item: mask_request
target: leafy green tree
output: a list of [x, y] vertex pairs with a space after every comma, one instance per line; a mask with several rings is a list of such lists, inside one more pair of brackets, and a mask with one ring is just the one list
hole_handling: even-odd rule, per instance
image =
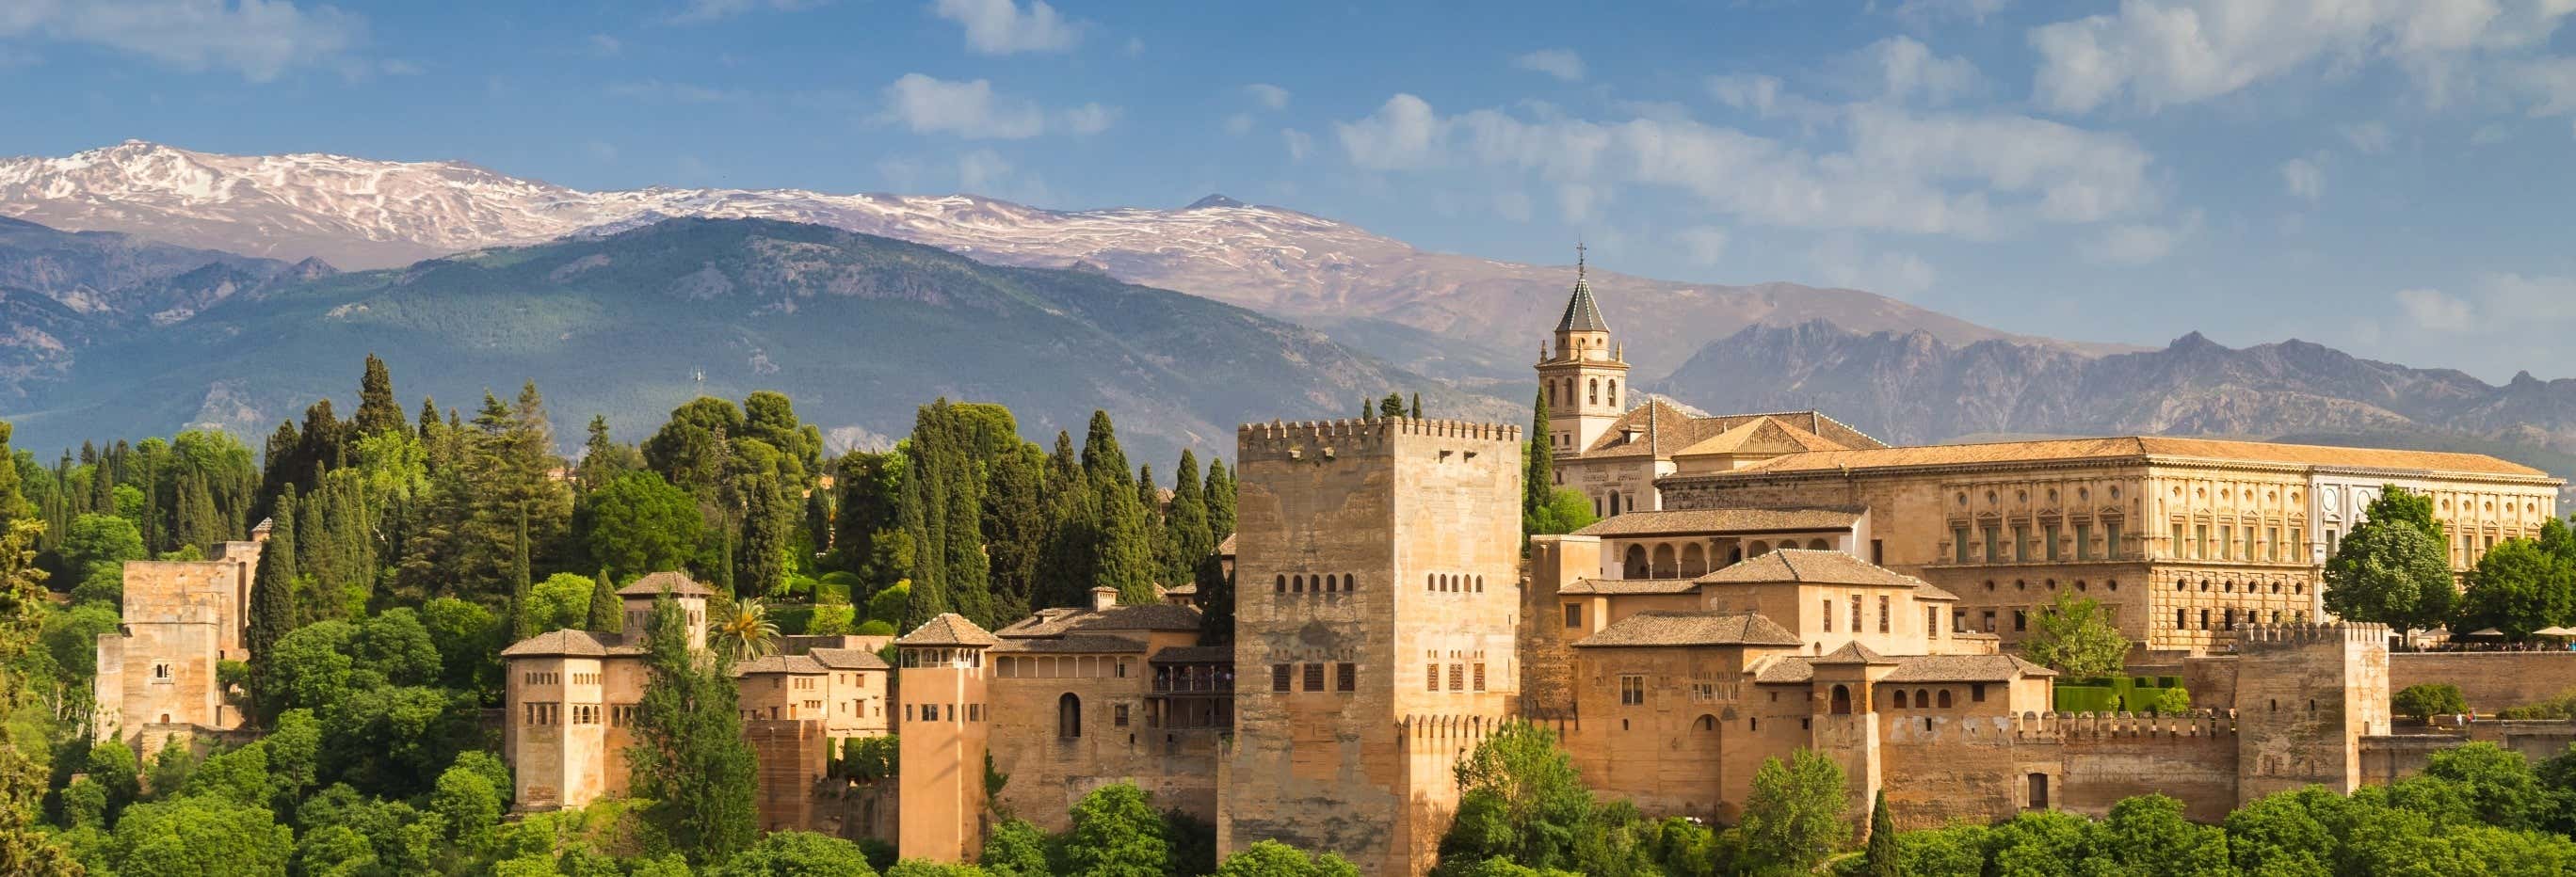
[[2511, 830], [2537, 829], [2554, 818], [2555, 801], [2541, 784], [2531, 764], [2521, 754], [2481, 741], [2433, 753], [2422, 776], [2456, 783], [2465, 793], [2479, 823]]
[[2460, 598], [2455, 630], [2500, 629], [2509, 640], [2528, 642], [2536, 630], [2576, 620], [2576, 567], [2571, 567], [2529, 539], [2506, 539], [2487, 552], [2466, 575], [2467, 585]]
[[2105, 877], [2159, 877], [2166, 874], [2181, 877], [2233, 877], [2225, 831], [2215, 827], [2192, 824], [2184, 818], [2181, 801], [2162, 795], [2153, 794], [2128, 798], [2117, 803], [2095, 831], [2095, 849], [2083, 873]]
[[66, 785], [60, 793], [64, 827], [72, 829], [90, 829], [103, 830], [107, 827], [106, 816], [106, 793], [101, 785], [85, 775]]
[[473, 696], [425, 686], [376, 685], [354, 689], [339, 700], [316, 709], [323, 726], [322, 776], [387, 798], [407, 798], [427, 791], [463, 747], [475, 739], [479, 712]]
[[452, 597], [442, 597], [423, 603], [418, 614], [437, 646], [441, 664], [440, 685], [462, 691], [497, 695], [501, 665], [496, 653], [506, 645], [503, 641], [507, 631], [494, 614], [483, 606]]
[[429, 799], [429, 812], [437, 818], [443, 832], [442, 838], [452, 856], [469, 861], [483, 857], [492, 846], [504, 807], [503, 795], [488, 777], [471, 766], [458, 765], [450, 767], [438, 776]]
[[98, 783], [105, 797], [105, 816], [107, 823], [112, 825], [125, 808], [139, 799], [141, 788], [141, 764], [134, 750], [118, 739], [108, 739], [93, 744], [86, 756], [85, 774]]
[[770, 833], [720, 866], [707, 871], [713, 877], [804, 877], [808, 875], [853, 875], [872, 877], [877, 873], [869, 864], [861, 848], [848, 840], [807, 831], [782, 831]]
[[1174, 491], [1165, 526], [1174, 564], [1164, 578], [1171, 582], [1195, 581], [1198, 565], [1215, 551], [1216, 543], [1208, 525], [1204, 488], [1195, 454], [1185, 448], [1175, 474]]
[[1864, 852], [1865, 873], [1870, 877], [1904, 877], [1905, 873], [1903, 858], [1898, 849], [1898, 836], [1886, 800], [1885, 789], [1875, 791], [1868, 835]]
[[322, 737], [322, 727], [317, 717], [309, 710], [292, 710], [278, 716], [273, 728], [259, 743], [265, 748], [270, 785], [267, 802], [272, 811], [288, 816], [296, 814], [298, 804], [319, 781]]
[[577, 515], [578, 530], [590, 557], [616, 573], [633, 578], [657, 572], [681, 569], [705, 537], [706, 523], [692, 494], [651, 471], [628, 471], [583, 497]]
[[616, 593], [616, 587], [604, 568], [594, 580], [594, 586], [589, 599], [586, 618], [582, 626], [584, 630], [614, 633], [622, 632], [623, 620], [623, 610], [622, 599]]
[[2435, 515], [2434, 501], [2428, 493], [2415, 492], [2393, 484], [2383, 485], [2380, 493], [2364, 509], [2365, 527], [2370, 522], [2405, 523], [2433, 538], [2437, 543], [2446, 542], [2446, 531]]
[[127, 561], [148, 559], [139, 531], [132, 521], [110, 514], [84, 514], [73, 519], [58, 548], [66, 570], [80, 577], [72, 590], [76, 602], [105, 602], [121, 607], [123, 563]]
[[254, 742], [211, 755], [198, 764], [177, 794], [169, 797], [208, 796], [247, 806], [268, 807], [272, 783], [268, 766], [267, 749], [263, 742]]
[[676, 603], [666, 597], [656, 600], [647, 624], [645, 663], [649, 679], [638, 707], [628, 757], [636, 796], [652, 801], [644, 813], [692, 863], [702, 866], [719, 864], [751, 845], [757, 832], [755, 803], [757, 762], [743, 736], [736, 689], [722, 656], [693, 653], [688, 647], [689, 620]]
[[2325, 568], [2328, 589], [2323, 598], [2327, 610], [2349, 620], [2386, 624], [2400, 635], [2450, 620], [2455, 593], [2445, 547], [2438, 537], [2401, 518], [2393, 521], [2371, 520], [2357, 525], [2341, 541]]
[[1380, 400], [1378, 407], [1378, 413], [1381, 418], [1401, 418], [1406, 416], [1406, 409], [1403, 398], [1400, 393], [1390, 392]]
[[1547, 535], [1571, 533], [1598, 521], [1590, 501], [1574, 489], [1558, 488], [1549, 493], [1548, 503], [1524, 523], [1533, 533]]
[[1512, 721], [1484, 740], [1454, 768], [1460, 794], [1457, 816], [1438, 846], [1445, 873], [1496, 857], [1540, 868], [1571, 866], [1575, 859], [1574, 841], [1592, 816], [1593, 798], [1552, 732], [1531, 723]]
[[735, 660], [746, 660], [765, 656], [774, 652], [780, 632], [777, 624], [769, 618], [766, 605], [756, 597], [737, 602], [730, 611], [714, 619], [708, 645], [722, 655]]
[[2101, 678], [2119, 673], [2130, 646], [2097, 601], [2062, 590], [2050, 604], [2042, 608], [2022, 649], [2031, 660], [2075, 678]]
[[1162, 877], [1170, 854], [1163, 817], [1150, 805], [1147, 794], [1132, 783], [1122, 782], [1101, 787], [1086, 795], [1071, 811], [1071, 827], [1062, 845], [1067, 877]]
[[278, 640], [254, 677], [255, 690], [260, 692], [259, 709], [271, 717], [290, 709], [305, 708], [321, 710], [348, 697], [357, 663], [350, 646], [357, 629], [347, 621], [331, 620], [297, 628]]
[[294, 843], [291, 828], [277, 824], [267, 808], [232, 802], [216, 796], [199, 796], [134, 806], [118, 822], [105, 852], [107, 866], [120, 874], [228, 877], [247, 875], [286, 875]]
[[991, 871], [975, 865], [941, 862], [919, 858], [903, 859], [884, 873], [889, 877], [988, 877]]
[[1985, 825], [1959, 824], [1938, 829], [1904, 832], [1898, 835], [1897, 845], [1903, 873], [1912, 877], [1980, 877], [1984, 873], [1985, 849], [1990, 831]]
[[1051, 877], [1055, 871], [1049, 860], [1052, 841], [1045, 833], [1029, 822], [1015, 817], [1006, 817], [996, 824], [986, 838], [980, 859], [982, 866], [996, 877]]
[[1801, 748], [1785, 764], [1778, 759], [1766, 759], [1753, 778], [1740, 826], [1747, 856], [1754, 861], [1797, 870], [1809, 869], [1850, 841], [1853, 832], [1847, 820], [1850, 804], [1843, 768], [1827, 756]]
[[516, 636], [522, 639], [549, 631], [565, 629], [583, 629], [591, 614], [590, 602], [598, 584], [590, 578], [570, 573], [556, 573], [530, 587], [526, 598], [517, 609], [518, 617]]
[[374, 674], [370, 682], [376, 679], [395, 685], [424, 685], [434, 682], [442, 673], [441, 658], [426, 627], [409, 607], [394, 607], [356, 624], [350, 647], [356, 655], [358, 669]]
[[1989, 873], [2001, 877], [2049, 877], [2075, 873], [2097, 842], [2093, 824], [2081, 816], [2057, 810], [2023, 811], [1995, 828], [1990, 834]]
[[599, 490], [623, 475], [646, 468], [644, 458], [635, 447], [615, 440], [604, 416], [594, 415], [586, 428], [586, 437], [582, 454], [574, 469], [574, 484], [577, 494], [587, 494]]
[[2460, 689], [2455, 685], [2444, 683], [2419, 683], [2396, 692], [2391, 699], [2393, 711], [2428, 724], [2433, 716], [2465, 714], [2470, 710]]
[[1334, 852], [1316, 856], [1274, 840], [1263, 840], [1226, 858], [1213, 873], [1215, 877], [1358, 877], [1358, 869]]

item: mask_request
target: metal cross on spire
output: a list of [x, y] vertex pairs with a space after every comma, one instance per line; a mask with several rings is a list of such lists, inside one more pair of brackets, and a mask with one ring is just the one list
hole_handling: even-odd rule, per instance
[[1585, 272], [1585, 255], [1587, 246], [1578, 238], [1578, 279], [1582, 279]]

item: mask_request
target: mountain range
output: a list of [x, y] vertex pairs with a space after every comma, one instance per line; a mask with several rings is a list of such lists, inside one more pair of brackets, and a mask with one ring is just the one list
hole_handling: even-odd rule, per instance
[[[1151, 443], [1225, 445], [1220, 432], [1240, 418], [1343, 416], [1362, 395], [1420, 387], [1443, 414], [1519, 421], [1537, 343], [1561, 307], [1575, 270], [1432, 252], [1328, 218], [1213, 195], [1180, 209], [1045, 210], [972, 195], [923, 196], [690, 188], [582, 191], [454, 162], [393, 162], [324, 154], [221, 156], [137, 141], [62, 157], [0, 158], [0, 235], [0, 401], [25, 434], [76, 439], [201, 422], [257, 431], [343, 383], [341, 372], [371, 345], [428, 364], [443, 395], [543, 376], [565, 412], [603, 411], [640, 429], [696, 390], [683, 377], [704, 370], [711, 394], [771, 386], [830, 409], [806, 415], [864, 437], [904, 432], [912, 405], [940, 395], [1027, 401], [1037, 435], [1102, 406]], [[2171, 433], [2473, 448], [2576, 475], [2576, 381], [2519, 377], [2499, 387], [2458, 372], [2369, 361], [2299, 340], [2232, 350], [2192, 334], [2160, 350], [2014, 335], [1862, 291], [1774, 283], [1734, 286], [1658, 281], [1594, 269], [1590, 281], [1643, 386], [1715, 411], [1819, 407], [1892, 441], [2037, 434]]]

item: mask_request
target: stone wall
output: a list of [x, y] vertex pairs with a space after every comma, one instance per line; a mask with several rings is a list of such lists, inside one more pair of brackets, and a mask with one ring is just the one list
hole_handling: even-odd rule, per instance
[[[1201, 819], [1214, 820], [1216, 809], [1215, 763], [1218, 755], [1220, 728], [1168, 729], [1149, 727], [1146, 701], [1152, 676], [1142, 655], [1097, 657], [1098, 666], [1113, 668], [1123, 659], [1128, 667], [1123, 676], [1110, 672], [1042, 678], [988, 677], [992, 732], [990, 748], [996, 769], [1009, 776], [996, 804], [1052, 833], [1069, 828], [1069, 810], [1091, 791], [1106, 785], [1130, 781], [1151, 794], [1156, 808], [1178, 808]], [[1075, 697], [1082, 718], [1079, 736], [1061, 734], [1060, 707], [1066, 695]], [[1073, 665], [1074, 655], [1059, 659]]]
[[762, 831], [820, 830], [817, 802], [818, 787], [828, 765], [829, 738], [820, 719], [745, 720], [744, 734], [757, 759], [758, 819]]
[[2502, 708], [2537, 703], [2576, 692], [2576, 651], [2545, 651], [2541, 652], [2398, 652], [2389, 655], [2389, 685], [2395, 691], [2417, 684], [2444, 683], [2459, 686], [2473, 711], [2490, 715]]

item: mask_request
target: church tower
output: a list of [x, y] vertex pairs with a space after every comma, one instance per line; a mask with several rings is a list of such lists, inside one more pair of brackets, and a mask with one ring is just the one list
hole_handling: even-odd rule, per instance
[[1578, 271], [1572, 294], [1555, 330], [1553, 351], [1543, 347], [1536, 368], [1549, 407], [1548, 441], [1553, 452], [1559, 456], [1583, 451], [1607, 431], [1624, 410], [1622, 403], [1623, 384], [1629, 371], [1621, 350], [1615, 348], [1588, 284], [1582, 246], [1578, 245]]

